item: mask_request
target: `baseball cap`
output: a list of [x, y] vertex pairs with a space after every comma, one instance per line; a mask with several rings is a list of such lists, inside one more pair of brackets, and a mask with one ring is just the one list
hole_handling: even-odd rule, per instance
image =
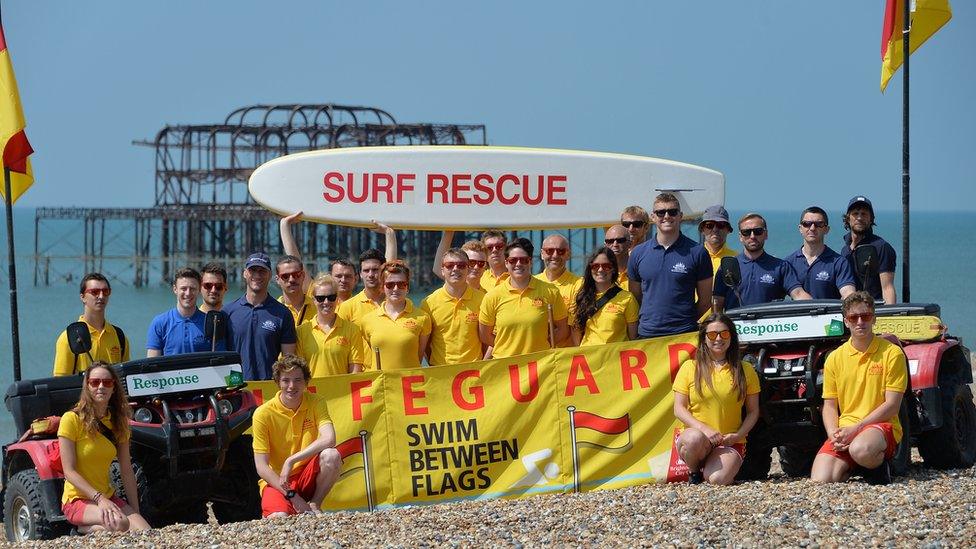
[[704, 212], [701, 222], [703, 223], [709, 221], [719, 221], [730, 225], [729, 216], [727, 211], [722, 205], [714, 205], [707, 208]]
[[271, 272], [271, 266], [269, 256], [260, 252], [250, 254], [247, 259], [245, 265], [245, 269], [256, 266], [264, 268]]
[[871, 213], [872, 216], [874, 216], [873, 205], [869, 199], [862, 195], [857, 195], [850, 199], [847, 209], [848, 214], [852, 208], [859, 204], [864, 204]]

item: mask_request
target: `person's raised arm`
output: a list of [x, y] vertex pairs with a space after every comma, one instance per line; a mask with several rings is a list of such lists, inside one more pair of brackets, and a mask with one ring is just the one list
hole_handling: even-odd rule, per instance
[[390, 262], [397, 259], [397, 240], [396, 233], [394, 229], [382, 223], [372, 220], [374, 226], [370, 228], [374, 232], [385, 236], [385, 261]]
[[[304, 212], [300, 211], [280, 219], [279, 225], [281, 242], [284, 253], [298, 258], [304, 267], [300, 250], [294, 237], [292, 227], [301, 222], [303, 213]], [[311, 276], [303, 276], [302, 289], [303, 293], [307, 291], [311, 283]]]
[[443, 279], [441, 272], [441, 266], [444, 255], [451, 245], [455, 232], [453, 231], [443, 231], [442, 236], [437, 248], [433, 259], [432, 270], [433, 274], [439, 279]]

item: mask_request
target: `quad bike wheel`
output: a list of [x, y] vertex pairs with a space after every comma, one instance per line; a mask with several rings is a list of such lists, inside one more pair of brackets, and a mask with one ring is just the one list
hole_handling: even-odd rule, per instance
[[51, 517], [47, 516], [39, 487], [40, 480], [36, 469], [25, 469], [13, 475], [5, 488], [4, 507], [4, 526], [7, 540], [13, 542], [44, 539], [52, 539], [67, 533], [68, 525], [64, 522], [52, 522]]

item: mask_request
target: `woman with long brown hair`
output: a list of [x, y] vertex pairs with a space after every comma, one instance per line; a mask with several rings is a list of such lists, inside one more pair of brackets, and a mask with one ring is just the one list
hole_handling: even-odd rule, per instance
[[607, 247], [600, 247], [587, 258], [586, 266], [580, 281], [570, 313], [573, 343], [581, 346], [603, 344], [636, 339], [639, 306], [632, 293], [618, 286], [618, 268], [614, 252]]
[[385, 298], [379, 307], [362, 318], [363, 337], [372, 353], [379, 349], [381, 368], [389, 370], [420, 367], [431, 331], [431, 321], [428, 315], [408, 298], [409, 288], [410, 270], [406, 263], [400, 260], [393, 260], [383, 264], [380, 270], [380, 278]]
[[[747, 435], [759, 418], [759, 379], [752, 366], [741, 361], [735, 325], [728, 316], [715, 312], [700, 324], [696, 357], [682, 364], [673, 384], [675, 416], [685, 425], [676, 445], [680, 456], [689, 468], [689, 482], [695, 485], [706, 480], [712, 484], [726, 485], [731, 483], [743, 462]], [[747, 415], [742, 416], [743, 404]]]
[[[140, 514], [136, 483], [129, 452], [130, 428], [128, 424], [131, 412], [117, 373], [105, 363], [95, 362], [84, 373], [83, 384], [79, 401], [72, 410], [62, 416], [58, 430], [61, 458], [65, 479], [62, 506], [65, 517], [83, 533], [106, 530], [116, 532], [151, 528]], [[115, 495], [109, 477], [111, 464], [117, 457], [124, 489], [131, 503]]]

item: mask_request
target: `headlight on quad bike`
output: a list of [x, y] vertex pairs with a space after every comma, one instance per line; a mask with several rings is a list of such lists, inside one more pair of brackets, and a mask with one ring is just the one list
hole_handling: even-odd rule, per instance
[[219, 411], [222, 416], [228, 416], [232, 414], [234, 410], [234, 405], [230, 400], [218, 400], [217, 405]]
[[141, 407], [136, 409], [133, 415], [133, 419], [137, 422], [142, 423], [152, 423], [153, 415], [151, 410], [145, 407]]

